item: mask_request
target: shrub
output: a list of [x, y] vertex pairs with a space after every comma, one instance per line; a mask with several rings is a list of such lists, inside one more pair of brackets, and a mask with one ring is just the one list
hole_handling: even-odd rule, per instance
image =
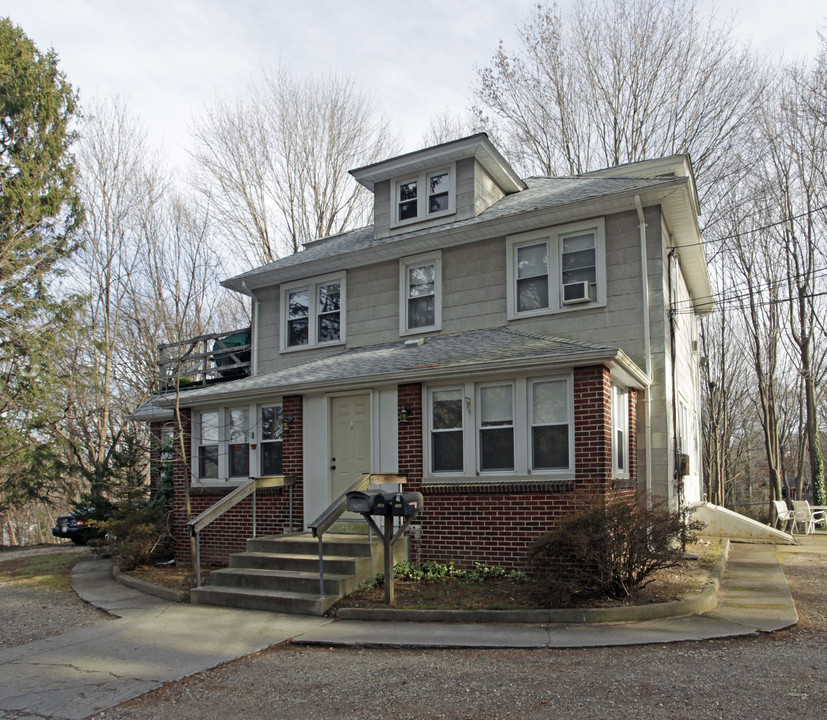
[[650, 582], [653, 572], [678, 565], [681, 561], [683, 545], [695, 539], [703, 523], [688, 520], [688, 510], [670, 512], [659, 499], [640, 493], [628, 499], [607, 499], [604, 495], [582, 494], [575, 497], [575, 510], [560, 520], [555, 529], [535, 540], [530, 553], [530, 563], [539, 583], [546, 588], [548, 605], [563, 605], [578, 597], [622, 599]]
[[138, 566], [168, 559], [171, 555], [171, 538], [166, 524], [167, 513], [165, 509], [149, 505], [142, 504], [122, 507], [115, 516], [100, 523], [99, 527], [105, 534], [105, 548], [108, 554], [114, 556], [122, 570], [131, 570]]

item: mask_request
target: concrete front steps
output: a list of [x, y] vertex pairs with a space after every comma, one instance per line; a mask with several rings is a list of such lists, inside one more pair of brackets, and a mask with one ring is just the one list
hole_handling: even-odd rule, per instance
[[[319, 616], [324, 614], [335, 602], [354, 590], [365, 580], [383, 571], [384, 561], [382, 542], [375, 538], [371, 541], [367, 535], [336, 533], [327, 532], [323, 540], [324, 595], [320, 596], [318, 542], [308, 533], [254, 538], [247, 541], [247, 552], [231, 555], [229, 568], [213, 571], [210, 576], [210, 585], [190, 590], [190, 599], [193, 603]], [[407, 538], [401, 538], [394, 546], [395, 561], [407, 559]]]

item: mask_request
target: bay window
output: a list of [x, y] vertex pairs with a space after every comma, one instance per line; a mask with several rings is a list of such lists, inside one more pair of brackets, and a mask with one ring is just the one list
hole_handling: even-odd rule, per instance
[[574, 472], [574, 445], [572, 379], [571, 374], [554, 377], [519, 377], [507, 380], [481, 383], [467, 382], [457, 386], [430, 388], [427, 392], [428, 409], [426, 413], [428, 466], [432, 477], [451, 476], [493, 476], [506, 479], [540, 475], [568, 477]]
[[204, 484], [246, 480], [251, 477], [283, 474], [282, 431], [282, 408], [280, 404], [273, 403], [260, 406], [252, 405], [225, 407], [197, 412], [194, 417], [193, 452], [197, 465], [194, 469], [198, 479]]

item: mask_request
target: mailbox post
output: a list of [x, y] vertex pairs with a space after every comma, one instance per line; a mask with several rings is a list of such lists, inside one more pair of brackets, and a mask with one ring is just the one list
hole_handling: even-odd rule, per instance
[[[360, 513], [367, 521], [383, 542], [385, 587], [385, 603], [391, 605], [395, 602], [393, 568], [393, 546], [416, 516], [422, 511], [423, 497], [421, 493], [415, 492], [401, 493], [403, 492], [353, 491], [347, 494], [347, 511]], [[394, 516], [404, 518], [399, 529], [394, 534], [393, 521]], [[380, 530], [373, 516], [384, 516], [384, 527]]]

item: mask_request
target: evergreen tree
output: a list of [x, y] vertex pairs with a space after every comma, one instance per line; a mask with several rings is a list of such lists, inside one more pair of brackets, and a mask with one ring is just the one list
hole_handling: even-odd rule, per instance
[[[60, 351], [60, 339], [73, 319], [73, 301], [49, 288], [60, 272], [61, 262], [75, 250], [75, 234], [84, 216], [75, 182], [76, 170], [70, 147], [74, 139], [71, 124], [76, 112], [76, 95], [58, 66], [58, 57], [52, 49], [42, 54], [22, 30], [6, 18], [0, 18], [0, 488], [7, 497], [17, 490], [21, 478], [28, 478], [23, 486], [33, 488], [40, 484], [31, 476], [42, 463], [45, 436], [40, 432], [48, 418], [53, 417], [60, 402], [56, 364]], [[30, 462], [35, 454], [41, 462]]]

